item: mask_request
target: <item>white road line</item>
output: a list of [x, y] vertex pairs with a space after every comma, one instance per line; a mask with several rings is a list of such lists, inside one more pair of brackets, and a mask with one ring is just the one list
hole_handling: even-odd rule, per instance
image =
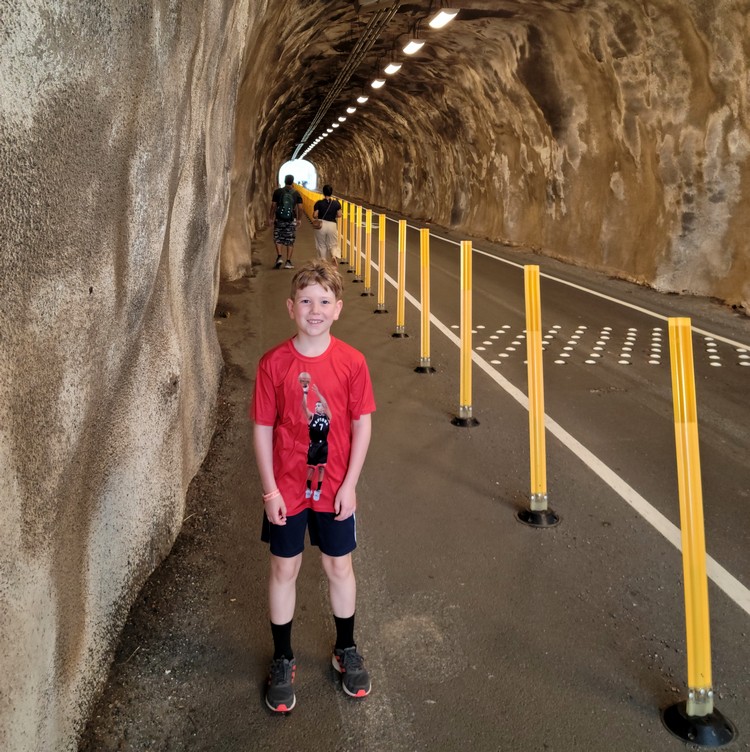
[[[545, 413], [545, 426], [552, 434], [640, 515], [681, 552], [681, 531], [627, 483], [582, 444]], [[715, 560], [707, 555], [706, 567], [708, 577], [732, 600], [750, 616], [750, 590], [746, 587]], [[529, 405], [527, 396], [474, 351], [471, 359], [505, 391], [524, 408], [528, 411]], [[431, 313], [430, 322], [453, 343], [460, 348], [460, 338]], [[421, 313], [421, 303], [405, 290], [405, 297]], [[394, 288], [398, 288], [397, 281], [386, 273], [385, 278]], [[379, 271], [377, 265], [373, 264], [374, 268]]]

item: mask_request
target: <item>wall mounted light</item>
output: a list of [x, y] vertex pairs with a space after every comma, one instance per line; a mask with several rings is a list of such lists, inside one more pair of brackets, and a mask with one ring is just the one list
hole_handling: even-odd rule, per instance
[[376, 79], [371, 83], [372, 88], [378, 89], [385, 85], [385, 80], [383, 79]]
[[410, 39], [407, 44], [403, 48], [403, 52], [407, 55], [412, 55], [419, 51], [425, 44], [425, 40], [415, 39]]
[[363, 104], [368, 101], [369, 97], [364, 95], [362, 95], [358, 97], [356, 101], [360, 104]]
[[347, 113], [352, 114], [356, 111], [357, 108], [352, 106], [350, 108], [349, 106], [346, 110]]
[[384, 70], [385, 74], [389, 75], [393, 75], [401, 69], [402, 65], [401, 63], [391, 62], [386, 66]]
[[431, 28], [438, 29], [442, 28], [455, 18], [458, 13], [458, 9], [444, 8], [437, 13], [428, 23]]

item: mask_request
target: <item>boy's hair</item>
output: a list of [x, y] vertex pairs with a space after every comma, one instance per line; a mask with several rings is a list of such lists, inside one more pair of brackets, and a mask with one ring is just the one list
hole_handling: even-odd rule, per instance
[[324, 196], [332, 196], [333, 192], [333, 189], [331, 185], [325, 184], [327, 185], [324, 185], [322, 190]]
[[295, 299], [296, 292], [310, 285], [318, 284], [332, 292], [337, 300], [341, 299], [343, 288], [343, 281], [338, 271], [337, 267], [321, 259], [307, 261], [295, 274], [291, 283], [291, 300]]
[[290, 174], [285, 176], [285, 185], [292, 185], [294, 182], [294, 176]]

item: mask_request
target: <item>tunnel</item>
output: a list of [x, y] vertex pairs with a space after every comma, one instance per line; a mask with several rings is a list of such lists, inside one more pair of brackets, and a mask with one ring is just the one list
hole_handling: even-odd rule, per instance
[[[0, 46], [0, 154], [2, 262], [0, 273], [0, 485], [1, 492], [0, 725], [4, 750], [74, 750], [108, 673], [127, 613], [152, 572], [167, 558], [184, 522], [186, 494], [206, 455], [217, 424], [217, 398], [224, 368], [214, 320], [222, 284], [255, 279], [268, 226], [269, 201], [287, 162], [305, 159], [316, 189], [329, 182], [339, 197], [458, 236], [466, 235], [666, 295], [712, 300], [744, 320], [750, 300], [750, 4], [745, 0], [450, 0], [248, 0], [51, 3], [3, 3]], [[456, 13], [442, 29], [429, 23], [448, 6]]]

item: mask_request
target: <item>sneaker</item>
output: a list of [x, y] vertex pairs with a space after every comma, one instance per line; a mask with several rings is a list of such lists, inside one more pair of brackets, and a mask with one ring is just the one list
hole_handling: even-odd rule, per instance
[[315, 491], [314, 492], [312, 497], [314, 501], [318, 501], [320, 498], [321, 494], [321, 490], [319, 489]]
[[293, 269], [294, 267], [291, 261], [292, 260], [287, 260], [284, 265], [284, 268], [287, 269]]
[[274, 712], [289, 712], [295, 707], [296, 699], [293, 689], [293, 684], [295, 679], [296, 665], [294, 659], [290, 660], [280, 658], [272, 661], [269, 672], [268, 683], [265, 698], [266, 705]]
[[351, 697], [365, 697], [371, 692], [371, 683], [369, 675], [364, 665], [364, 659], [357, 651], [356, 646], [342, 650], [335, 648], [332, 658], [332, 664], [334, 669], [341, 674], [343, 690]]
[[312, 489], [308, 488], [305, 491], [305, 499], [310, 499], [313, 493]]
[[275, 262], [274, 267], [275, 269], [279, 269], [281, 268], [283, 263], [282, 257], [279, 253]]

